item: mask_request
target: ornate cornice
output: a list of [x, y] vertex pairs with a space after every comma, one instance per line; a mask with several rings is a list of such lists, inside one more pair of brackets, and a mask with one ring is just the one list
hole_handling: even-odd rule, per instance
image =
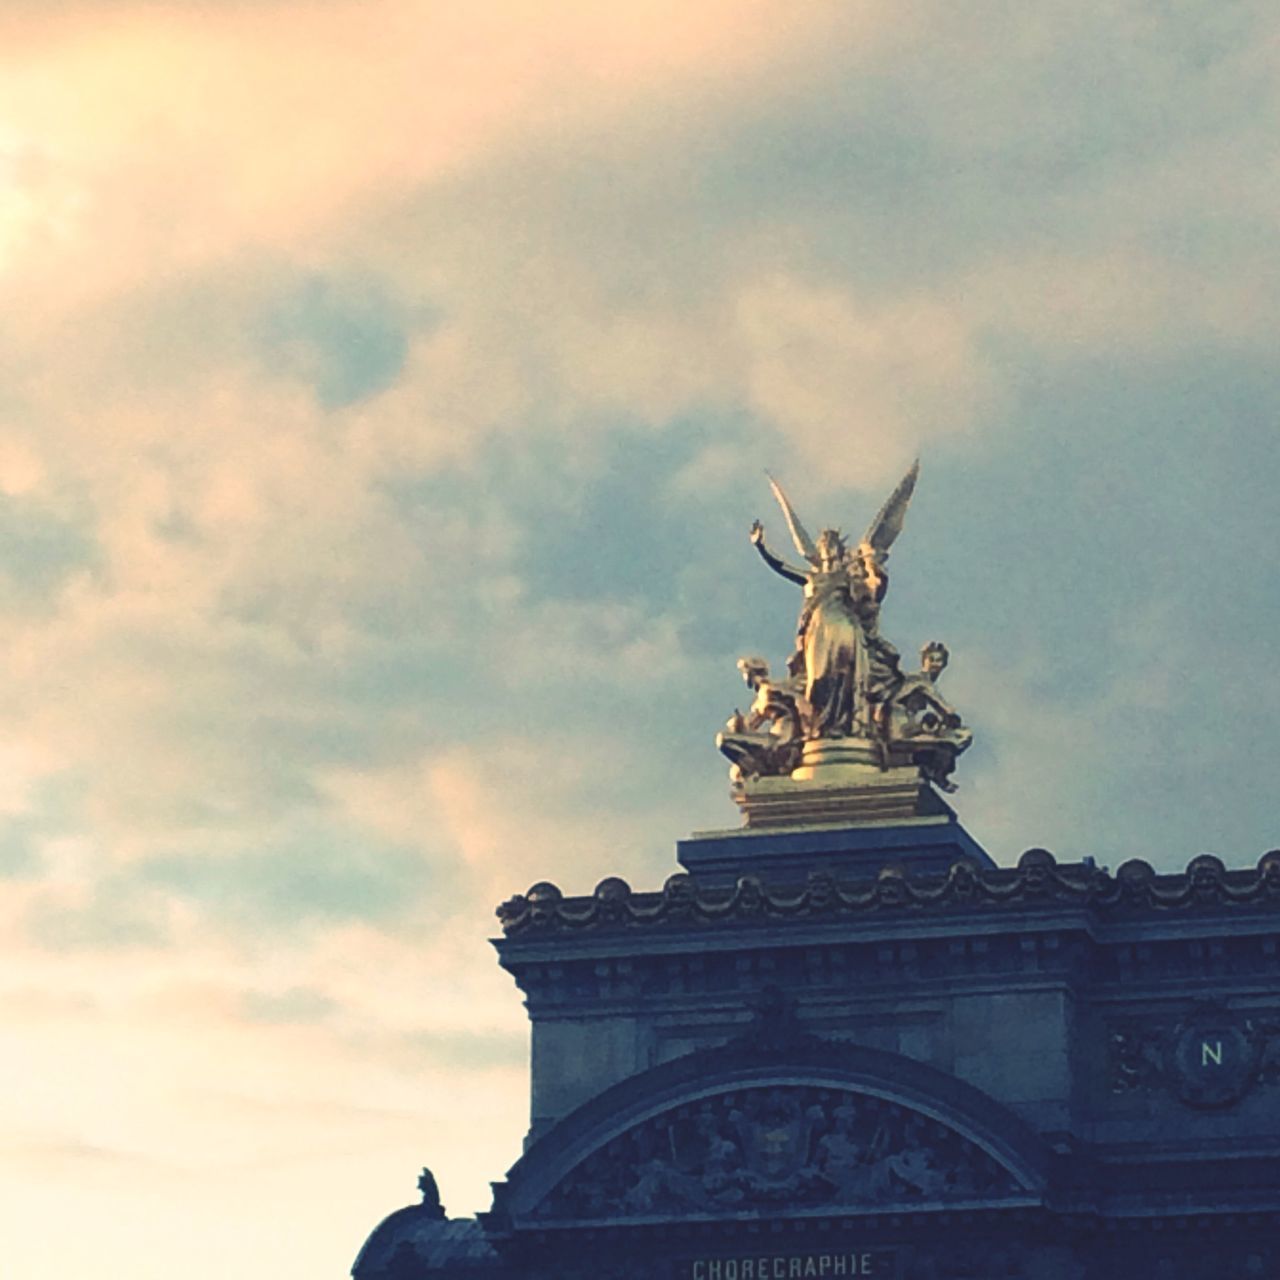
[[704, 886], [687, 873], [674, 874], [658, 892], [637, 892], [617, 876], [604, 879], [590, 896], [565, 897], [556, 885], [542, 881], [498, 906], [496, 913], [507, 938], [656, 927], [689, 928], [767, 921], [834, 919], [883, 913], [957, 910], [981, 911], [1055, 904], [1079, 906], [1100, 914], [1139, 917], [1235, 908], [1280, 908], [1280, 849], [1265, 853], [1254, 868], [1228, 870], [1217, 856], [1205, 854], [1193, 858], [1182, 873], [1160, 874], [1145, 860], [1127, 860], [1113, 874], [1088, 862], [1061, 864], [1045, 849], [1028, 849], [1014, 868], [984, 868], [969, 860], [956, 861], [944, 875], [912, 874], [901, 865], [886, 865], [874, 880], [842, 881], [829, 872], [813, 871], [802, 886], [767, 884], [758, 877], [744, 873], [733, 887]]

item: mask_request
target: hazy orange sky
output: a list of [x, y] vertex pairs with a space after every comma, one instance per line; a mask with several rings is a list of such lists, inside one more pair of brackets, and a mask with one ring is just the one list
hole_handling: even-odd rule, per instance
[[406, 0], [6, 0], [0, 8], [0, 932], [0, 1195], [6, 1268], [30, 1280], [337, 1277], [429, 1162], [452, 1212], [475, 1212], [518, 1151], [527, 1119], [525, 1015], [488, 946], [494, 904], [543, 877], [582, 893], [607, 873], [658, 886], [681, 834], [735, 822], [712, 737], [741, 694], [733, 660], [746, 651], [785, 657], [797, 602], [752, 559], [745, 530], [769, 505], [763, 468], [782, 476], [809, 521], [858, 530], [913, 455], [925, 460], [883, 624], [905, 655], [939, 635], [953, 648], [947, 686], [978, 734], [956, 799], [967, 826], [1003, 861], [1030, 845], [1177, 867], [1203, 848], [1248, 863], [1277, 840], [1266, 747], [1280, 707], [1276, 670], [1280, 291], [1280, 12], [1263, 2], [949, 4], [927, 0], [411, 3]]

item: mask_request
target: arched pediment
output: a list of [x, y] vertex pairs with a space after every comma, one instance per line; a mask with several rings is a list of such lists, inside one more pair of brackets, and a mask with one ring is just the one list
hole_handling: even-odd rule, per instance
[[634, 1077], [593, 1099], [538, 1140], [495, 1190], [495, 1213], [515, 1228], [710, 1219], [752, 1215], [848, 1214], [1041, 1204], [1051, 1157], [1041, 1140], [1012, 1113], [978, 1090], [923, 1064], [890, 1053], [805, 1038], [786, 1050], [746, 1056], [737, 1048], [695, 1053]]

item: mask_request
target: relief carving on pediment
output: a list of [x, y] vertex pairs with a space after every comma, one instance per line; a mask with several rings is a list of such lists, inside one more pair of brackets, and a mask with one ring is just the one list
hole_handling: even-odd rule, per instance
[[757, 1210], [912, 1206], [1002, 1201], [1020, 1192], [1011, 1174], [977, 1145], [934, 1119], [879, 1098], [842, 1089], [811, 1086], [764, 1086], [717, 1094], [651, 1118], [622, 1134], [583, 1161], [544, 1199], [535, 1216], [543, 1220], [561, 1221], [721, 1215]]

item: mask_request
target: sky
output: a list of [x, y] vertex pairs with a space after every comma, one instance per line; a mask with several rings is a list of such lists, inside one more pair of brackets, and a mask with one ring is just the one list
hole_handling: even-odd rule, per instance
[[1280, 11], [1269, 1], [648, 0], [0, 0], [0, 1224], [7, 1269], [30, 1280], [342, 1277], [376, 1221], [414, 1198], [418, 1168], [431, 1165], [451, 1213], [474, 1213], [518, 1153], [527, 1121], [527, 1029], [518, 991], [494, 962], [495, 904], [542, 878], [583, 894], [609, 873], [658, 888], [681, 835], [737, 823], [713, 735], [743, 696], [736, 657], [786, 658], [798, 609], [795, 588], [766, 572], [746, 540], [755, 517], [783, 544], [763, 471], [782, 479], [806, 523], [858, 532], [917, 453], [922, 476], [894, 558], [881, 627], [906, 656], [936, 638], [953, 651], [943, 687], [976, 733], [954, 802], [968, 830], [1002, 863], [1029, 847], [1176, 870], [1201, 851], [1247, 866], [1280, 841], [1271, 788], [1280, 699], [1275, 633], [1280, 621]]

